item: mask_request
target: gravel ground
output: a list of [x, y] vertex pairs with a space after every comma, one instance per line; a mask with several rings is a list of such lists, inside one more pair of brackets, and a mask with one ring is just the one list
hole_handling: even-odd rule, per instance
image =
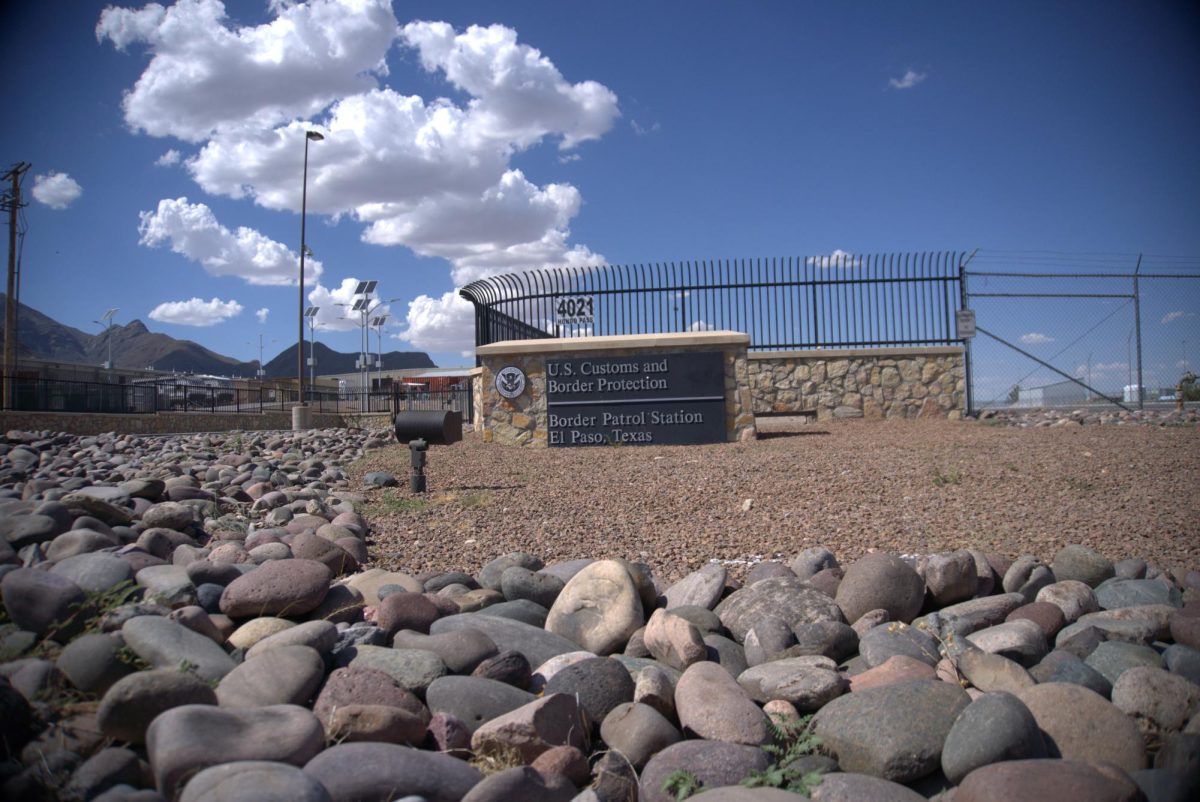
[[370, 492], [369, 517], [380, 565], [411, 572], [457, 569], [475, 573], [486, 561], [510, 551], [528, 551], [549, 562], [586, 557], [621, 557], [647, 563], [665, 580], [674, 580], [714, 558], [727, 562], [737, 576], [758, 559], [791, 558], [808, 546], [825, 545], [845, 563], [873, 549], [915, 554], [974, 547], [1013, 556], [1032, 554], [1048, 560], [1067, 542], [1088, 545], [1114, 560], [1139, 557], [1159, 566], [1200, 568], [1200, 427], [1082, 426], [1019, 428], [977, 422], [859, 421], [826, 424], [770, 423], [760, 441], [742, 444], [535, 450], [486, 445], [473, 433], [461, 443], [429, 449], [428, 493], [418, 498], [408, 491], [408, 449], [397, 444], [372, 453], [351, 468], [356, 477], [374, 469], [392, 472], [403, 486]]

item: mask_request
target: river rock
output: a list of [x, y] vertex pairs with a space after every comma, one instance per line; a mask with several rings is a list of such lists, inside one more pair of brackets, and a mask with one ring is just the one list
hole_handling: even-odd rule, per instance
[[1026, 666], [1032, 666], [1042, 659], [1048, 651], [1045, 633], [1037, 624], [1028, 620], [1015, 620], [976, 631], [967, 637], [968, 641], [983, 651], [1004, 656]]
[[462, 802], [506, 802], [510, 800], [527, 800], [531, 802], [568, 802], [575, 797], [577, 788], [563, 776], [551, 773], [545, 774], [528, 766], [518, 766], [498, 771], [487, 776], [475, 786], [462, 798]]
[[1164, 736], [1181, 731], [1188, 720], [1200, 712], [1200, 686], [1183, 678], [1156, 667], [1140, 666], [1128, 669], [1121, 674], [1113, 685], [1111, 702], [1121, 711], [1134, 718], [1147, 741], [1159, 741]]
[[514, 650], [524, 654], [532, 666], [540, 666], [554, 656], [580, 650], [574, 642], [550, 632], [515, 620], [476, 613], [456, 615], [440, 618], [431, 625], [430, 634], [437, 635], [463, 629], [472, 629], [482, 632], [502, 651]]
[[589, 565], [571, 579], [558, 596], [546, 620], [545, 630], [572, 641], [581, 647], [598, 655], [607, 655], [620, 650], [632, 634], [643, 622], [643, 609], [637, 586], [624, 565], [616, 560], [603, 560]]
[[837, 666], [831, 659], [820, 656], [802, 656], [771, 661], [749, 668], [736, 679], [738, 683], [754, 701], [761, 703], [782, 699], [792, 704], [801, 712], [814, 712], [847, 690], [850, 682], [837, 671]]
[[1115, 570], [1113, 562], [1095, 550], [1081, 545], [1074, 544], [1063, 547], [1057, 553], [1050, 564], [1057, 581], [1077, 581], [1094, 588], [1106, 580], [1115, 576]]
[[97, 710], [96, 719], [100, 731], [110, 738], [135, 744], [143, 744], [148, 726], [157, 716], [167, 710], [185, 705], [217, 705], [217, 696], [208, 683], [193, 674], [176, 670], [160, 669], [137, 672], [127, 676], [113, 684], [104, 695]]
[[583, 749], [585, 742], [585, 729], [583, 725], [583, 712], [572, 697], [565, 694], [551, 693], [481, 725], [471, 737], [471, 747], [478, 754], [501, 754], [512, 751], [519, 753], [523, 761], [528, 763], [553, 746], [570, 746]]
[[266, 562], [227, 585], [220, 600], [221, 612], [233, 618], [260, 616], [298, 617], [316, 608], [328, 593], [332, 572], [322, 563], [310, 560], [292, 559]]
[[1097, 646], [1085, 660], [1085, 663], [1103, 675], [1113, 686], [1125, 672], [1136, 667], [1162, 668], [1162, 656], [1152, 647], [1118, 641], [1105, 641]]
[[533, 701], [536, 697], [532, 694], [497, 681], [467, 676], [443, 676], [433, 681], [426, 691], [426, 703], [432, 713], [448, 713], [460, 720], [472, 734], [483, 724]]
[[895, 555], [883, 553], [865, 555], [846, 568], [844, 577], [838, 587], [836, 600], [847, 622], [852, 623], [865, 613], [877, 609], [886, 609], [892, 621], [910, 623], [920, 611], [924, 600], [925, 585], [919, 574], [908, 564]]
[[18, 568], [5, 574], [0, 581], [0, 596], [12, 622], [22, 629], [43, 636], [57, 626], [76, 631], [81, 627], [82, 622], [77, 614], [86, 600], [86, 594], [75, 582], [62, 575], [31, 568]]
[[655, 659], [679, 670], [683, 670], [693, 663], [707, 659], [707, 648], [697, 627], [688, 621], [665, 610], [660, 609], [654, 611], [646, 625], [644, 639], [646, 646]]
[[377, 706], [388, 706], [403, 710], [428, 723], [430, 716], [428, 709], [415, 695], [390, 676], [380, 671], [361, 668], [339, 668], [330, 673], [313, 706], [313, 711], [328, 731], [330, 717], [335, 710], [346, 707]]
[[458, 802], [483, 778], [479, 771], [463, 761], [451, 756], [395, 744], [362, 742], [335, 745], [315, 756], [304, 766], [304, 772], [325, 788], [334, 802], [354, 800], [398, 800], [409, 797], [423, 799], [427, 802]]
[[103, 553], [90, 553], [77, 555], [60, 560], [51, 568], [51, 572], [68, 578], [86, 592], [97, 593], [106, 591], [123, 582], [133, 582], [134, 572], [129, 562], [115, 555]]
[[943, 745], [954, 722], [971, 700], [964, 690], [954, 685], [938, 681], [917, 681], [866, 689], [838, 697], [823, 707], [813, 718], [813, 732], [822, 739], [824, 751], [836, 758], [841, 770], [868, 774], [895, 782], [906, 783], [929, 775], [940, 767]]
[[137, 616], [126, 621], [121, 629], [122, 637], [131, 650], [153, 667], [178, 669], [185, 664], [203, 680], [219, 680], [233, 669], [235, 664], [228, 654], [215, 642], [169, 619], [157, 616]]
[[615, 707], [604, 719], [600, 728], [601, 737], [608, 746], [623, 754], [639, 772], [651, 757], [663, 749], [681, 740], [681, 734], [660, 712], [645, 704], [626, 702]]
[[288, 800], [292, 802], [333, 802], [323, 785], [299, 768], [285, 763], [262, 761], [239, 761], [206, 768], [187, 782], [178, 802], [258, 802], [262, 800]]
[[966, 650], [957, 656], [956, 662], [959, 672], [977, 689], [985, 693], [1004, 692], [1015, 694], [1037, 682], [1027, 670], [1017, 663], [1001, 655], [975, 650]]
[[1145, 747], [1137, 725], [1110, 702], [1095, 692], [1077, 685], [1061, 683], [1044, 683], [1026, 689], [1017, 696], [1032, 713], [1044, 734], [1049, 756], [1071, 759], [1109, 762], [1128, 772], [1146, 767]]
[[726, 583], [727, 575], [726, 569], [718, 563], [709, 563], [670, 586], [664, 593], [666, 609], [684, 606], [696, 606], [711, 610], [719, 602]]
[[678, 797], [663, 789], [664, 780], [673, 773], [683, 771], [693, 774], [704, 787], [719, 787], [737, 783], [752, 773], [766, 769], [769, 763], [768, 755], [759, 747], [709, 740], [685, 740], [667, 747], [651, 757], [641, 773], [637, 799], [641, 802], [674, 802]]
[[941, 758], [942, 770], [951, 783], [958, 784], [974, 769], [1004, 760], [1040, 759], [1047, 756], [1046, 748], [1036, 721], [1032, 714], [1018, 698], [1008, 693], [986, 693], [973, 701], [959, 714], [947, 736]]
[[874, 667], [897, 655], [903, 655], [925, 662], [933, 667], [941, 658], [938, 641], [921, 628], [897, 623], [890, 623], [871, 629], [859, 639], [859, 651], [868, 666]]
[[716, 663], [702, 662], [691, 665], [676, 683], [675, 704], [680, 724], [685, 734], [707, 739], [758, 746], [769, 741], [770, 737], [765, 715], [733, 677]]
[[1124, 773], [1111, 768], [1080, 760], [1056, 760], [1035, 759], [998, 762], [975, 769], [962, 782], [955, 791], [954, 802], [1024, 802], [1062, 800], [1087, 800], [1091, 802], [1137, 802], [1143, 798], [1136, 784]]
[[594, 657], [573, 663], [561, 669], [546, 681], [544, 689], [545, 694], [564, 694], [572, 696], [594, 727], [598, 727], [611, 710], [621, 703], [632, 701], [636, 685], [628, 670], [617, 659]]
[[978, 583], [975, 558], [966, 549], [952, 552], [931, 555], [921, 561], [918, 567], [919, 574], [923, 577], [927, 593], [932, 604], [938, 608], [972, 598], [976, 594]]
[[324, 678], [325, 666], [320, 654], [316, 650], [304, 645], [289, 645], [267, 650], [245, 660], [222, 678], [216, 689], [218, 703], [223, 707], [243, 708], [284, 704], [304, 705], [308, 703]]
[[357, 654], [349, 661], [349, 667], [370, 669], [380, 671], [390, 676], [404, 688], [418, 695], [423, 695], [432, 682], [447, 673], [446, 666], [435, 653], [421, 649], [397, 649], [364, 645], [357, 647]]
[[107, 633], [92, 633], [80, 636], [64, 647], [56, 661], [56, 665], [74, 687], [86, 693], [102, 696], [114, 683], [135, 671], [133, 666], [121, 659], [121, 650], [124, 644], [120, 636]]
[[501, 576], [501, 592], [508, 601], [529, 600], [549, 609], [565, 586], [565, 582], [553, 575], [531, 570], [523, 566], [515, 565], [505, 570]]
[[753, 625], [766, 616], [775, 616], [784, 620], [789, 626], [822, 621], [845, 622], [841, 610], [833, 600], [794, 577], [783, 576], [770, 578], [736, 591], [720, 602], [714, 610], [737, 643], [743, 642]]
[[399, 649], [423, 649], [437, 654], [451, 673], [458, 674], [470, 673], [485, 659], [495, 656], [498, 652], [496, 645], [489, 637], [479, 630], [471, 628], [465, 628], [434, 635], [426, 635], [419, 632], [404, 630], [396, 633], [392, 643], [393, 647]]
[[331, 622], [323, 620], [315, 620], [293, 625], [258, 640], [248, 647], [246, 654], [247, 658], [254, 657], [271, 649], [287, 646], [308, 646], [322, 655], [328, 654], [337, 643], [338, 633], [336, 626]]
[[1154, 579], [1128, 580], [1112, 578], [1095, 587], [1096, 600], [1102, 610], [1110, 610], [1147, 605], [1169, 605], [1173, 607], [1183, 606], [1180, 591], [1173, 586]]

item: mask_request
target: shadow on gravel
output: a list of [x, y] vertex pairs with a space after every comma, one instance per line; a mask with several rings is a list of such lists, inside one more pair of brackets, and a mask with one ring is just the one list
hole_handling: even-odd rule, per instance
[[830, 435], [829, 431], [776, 431], [764, 432], [760, 431], [757, 435], [756, 439], [761, 440], [807, 436]]

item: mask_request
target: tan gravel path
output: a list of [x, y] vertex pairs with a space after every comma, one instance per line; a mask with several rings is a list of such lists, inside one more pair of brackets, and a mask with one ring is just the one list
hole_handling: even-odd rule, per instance
[[1064, 543], [1085, 543], [1115, 560], [1138, 556], [1160, 566], [1200, 568], [1200, 429], [1194, 427], [1100, 426], [1018, 429], [976, 422], [854, 421], [842, 423], [797, 425], [746, 444], [535, 450], [486, 445], [471, 433], [463, 443], [430, 449], [429, 493], [418, 499], [408, 492], [408, 448], [397, 445], [373, 453], [352, 467], [358, 477], [370, 470], [390, 470], [403, 487], [372, 492], [367, 512], [380, 565], [412, 572], [455, 569], [473, 572], [499, 554], [521, 549], [552, 561], [617, 556], [648, 563], [660, 577], [674, 580], [713, 558], [737, 562], [792, 557], [807, 546], [828, 546], [845, 563], [872, 549], [921, 554], [970, 546], [1010, 555], [1033, 554], [1048, 560]]

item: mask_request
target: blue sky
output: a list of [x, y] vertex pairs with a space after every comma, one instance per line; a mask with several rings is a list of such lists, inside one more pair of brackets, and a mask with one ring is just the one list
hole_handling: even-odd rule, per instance
[[[357, 350], [358, 325], [340, 317], [355, 279], [376, 279], [391, 317], [384, 348], [428, 350], [439, 365], [469, 364], [470, 315], [453, 289], [480, 275], [542, 265], [981, 248], [978, 267], [1051, 269], [1050, 253], [1080, 254], [1072, 266], [1131, 270], [1137, 253], [1173, 256], [1152, 264], [1200, 273], [1200, 15], [1194, 3], [1070, 3], [564, 2], [182, 1], [164, 7], [78, 2], [9, 4], [0, 13], [0, 54], [9, 83], [7, 124], [0, 134], [0, 163], [31, 162], [25, 193], [42, 184], [27, 210], [21, 299], [63, 322], [94, 333], [103, 310], [242, 359], [273, 356], [297, 336], [300, 183], [306, 128], [328, 135], [310, 146], [308, 242], [320, 272], [308, 278], [311, 302], [323, 307], [317, 339], [341, 351]], [[1200, 363], [1200, 282], [1177, 282], [1142, 311], [1148, 347], [1166, 382], [1178, 362]], [[1088, 326], [1032, 306], [1010, 305], [992, 326], [1051, 353]], [[1093, 363], [1125, 379], [1128, 325], [1123, 311]], [[997, 388], [1018, 378], [1019, 360], [988, 375]]]

